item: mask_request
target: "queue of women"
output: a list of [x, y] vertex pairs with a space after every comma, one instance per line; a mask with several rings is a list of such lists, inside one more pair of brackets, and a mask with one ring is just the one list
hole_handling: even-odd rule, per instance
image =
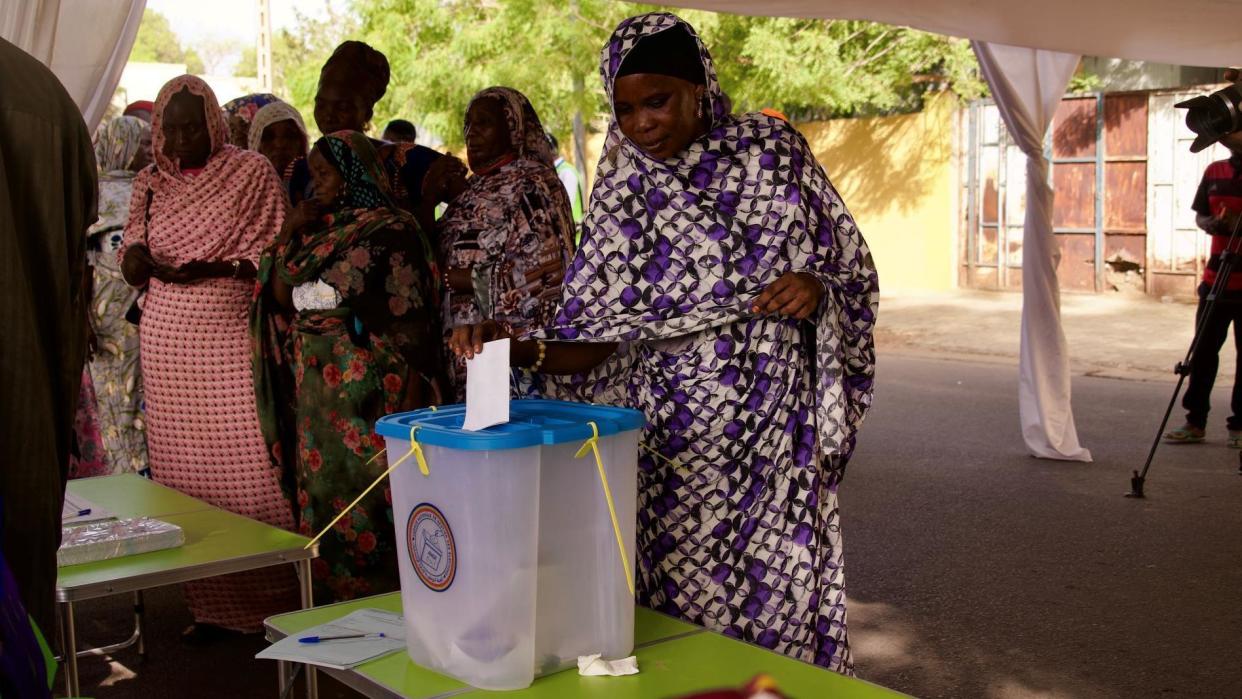
[[[344, 42], [322, 68], [313, 119], [324, 136], [311, 144], [299, 112], [271, 95], [251, 95], [221, 108], [205, 82], [185, 75], [163, 86], [150, 122], [123, 116], [102, 128], [97, 145], [101, 182], [101, 221], [92, 228], [95, 352], [88, 368], [103, 456], [79, 447], [79, 472], [95, 459], [104, 472], [143, 471], [164, 484], [234, 512], [309, 535], [324, 527], [387, 466], [373, 423], [386, 414], [453, 401], [464, 392], [464, 362], [493, 338], [512, 337], [512, 360], [524, 393], [636, 407], [647, 415], [640, 456], [638, 602], [784, 654], [852, 673], [837, 492], [872, 394], [877, 277], [866, 246], [844, 204], [800, 134], [781, 118], [730, 114], [709, 54], [690, 25], [668, 13], [651, 13], [623, 21], [602, 51], [601, 73], [613, 115], [578, 246], [569, 200], [553, 168], [555, 156], [534, 107], [519, 91], [499, 86], [480, 91], [468, 106], [464, 126], [468, 166], [425, 147], [372, 140], [364, 134], [390, 79], [386, 57], [361, 42]], [[378, 488], [325, 535], [313, 572], [317, 604], [391, 591], [399, 587], [390, 495]], [[259, 630], [265, 616], [297, 606], [292, 572], [270, 569], [185, 586], [195, 625], [186, 631], [189, 642]]]

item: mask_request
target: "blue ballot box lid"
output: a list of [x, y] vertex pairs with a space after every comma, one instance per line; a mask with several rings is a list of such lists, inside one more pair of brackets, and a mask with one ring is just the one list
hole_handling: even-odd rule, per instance
[[413, 427], [418, 426], [417, 439], [422, 444], [469, 451], [503, 450], [586, 440], [592, 436], [591, 422], [595, 424], [601, 437], [641, 428], [646, 423], [643, 414], [633, 409], [540, 399], [511, 400], [509, 422], [477, 431], [462, 430], [466, 407], [461, 404], [389, 415], [376, 422], [376, 432], [385, 438], [409, 440]]

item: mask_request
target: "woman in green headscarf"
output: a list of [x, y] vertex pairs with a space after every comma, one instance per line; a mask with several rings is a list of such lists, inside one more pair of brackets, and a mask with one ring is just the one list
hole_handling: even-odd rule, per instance
[[[327, 524], [387, 466], [385, 458], [375, 458], [385, 443], [372, 429], [376, 419], [396, 411], [423, 407], [437, 400], [441, 359], [438, 275], [430, 245], [412, 217], [394, 205], [373, 145], [361, 132], [337, 132], [319, 139], [308, 158], [316, 194], [298, 206], [288, 218], [281, 236], [260, 262], [258, 296], [252, 312], [252, 331], [256, 340], [255, 379], [261, 425], [273, 459], [284, 467], [287, 485], [294, 490], [300, 531], [308, 536]], [[390, 493], [386, 489], [370, 495], [322, 539], [314, 571], [317, 604], [399, 589]]]

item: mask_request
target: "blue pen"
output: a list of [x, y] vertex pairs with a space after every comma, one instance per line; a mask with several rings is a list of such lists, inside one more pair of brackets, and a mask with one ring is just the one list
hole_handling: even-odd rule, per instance
[[78, 511], [77, 516], [79, 517], [88, 515], [91, 513], [91, 509], [88, 508]]
[[369, 638], [384, 638], [387, 636], [381, 632], [379, 633], [373, 633], [330, 636], [310, 636], [298, 639], [300, 643], [313, 644], [328, 641], [348, 639]]

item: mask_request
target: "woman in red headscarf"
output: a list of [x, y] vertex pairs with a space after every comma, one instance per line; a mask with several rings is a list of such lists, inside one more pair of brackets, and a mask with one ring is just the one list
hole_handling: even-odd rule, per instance
[[[229, 130], [212, 90], [199, 78], [184, 75], [163, 86], [155, 107], [152, 143], [156, 166], [142, 171], [135, 180], [121, 256], [124, 276], [131, 285], [148, 289], [139, 331], [147, 405], [150, 467], [155, 480], [230, 511], [288, 529], [295, 527], [291, 502], [282, 489], [281, 473], [271, 465], [258, 421], [251, 364], [251, 343], [247, 321], [259, 256], [280, 230], [288, 206], [280, 178], [262, 155], [228, 145]], [[265, 616], [291, 607], [297, 596], [293, 572], [283, 567], [186, 584], [186, 595], [196, 621], [191, 639], [213, 636], [221, 628], [245, 632], [258, 631]]]

